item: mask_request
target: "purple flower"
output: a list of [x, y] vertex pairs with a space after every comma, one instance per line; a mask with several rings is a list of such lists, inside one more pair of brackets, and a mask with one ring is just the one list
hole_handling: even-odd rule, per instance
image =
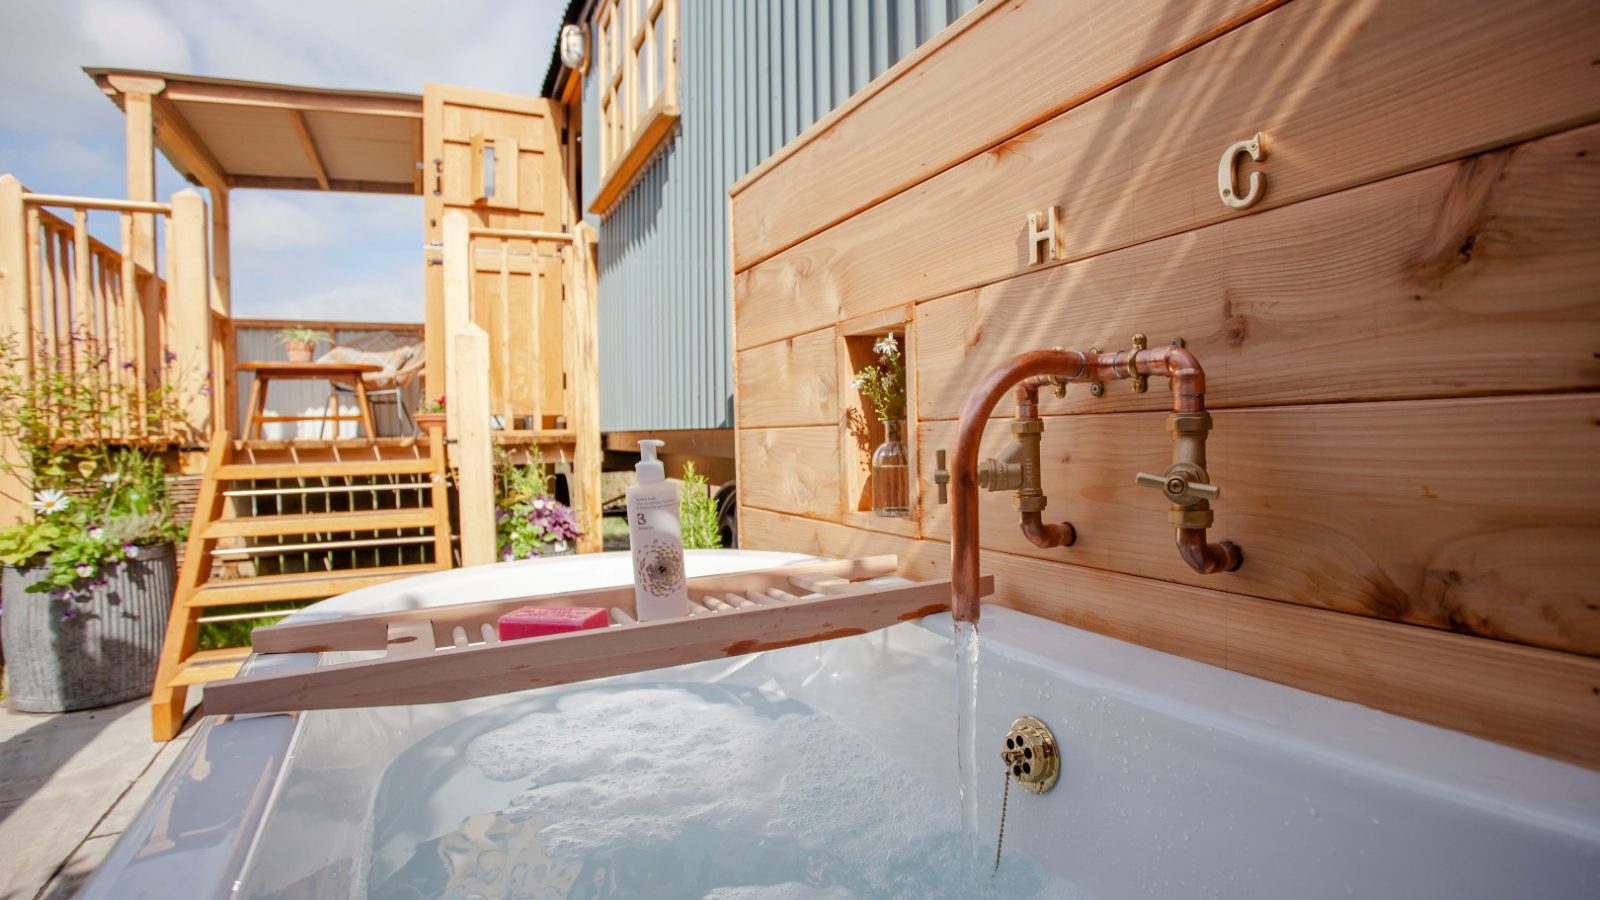
[[80, 578], [87, 578], [91, 576], [95, 573], [95, 568], [93, 564], [89, 563], [78, 563], [75, 568], [76, 572]]
[[121, 366], [122, 369], [127, 370], [131, 370], [135, 368], [135, 363], [128, 361], [129, 362], [124, 362]]
[[122, 548], [126, 557], [131, 558], [135, 557], [138, 549], [136, 544], [131, 543], [124, 543]]
[[92, 540], [99, 540], [103, 535], [103, 529], [97, 525], [91, 525], [87, 530], [87, 537]]
[[163, 356], [166, 363], [174, 363], [178, 358], [176, 353], [169, 349], [164, 351]]
[[63, 621], [68, 621], [77, 617], [77, 610], [69, 605], [62, 613], [61, 617]]

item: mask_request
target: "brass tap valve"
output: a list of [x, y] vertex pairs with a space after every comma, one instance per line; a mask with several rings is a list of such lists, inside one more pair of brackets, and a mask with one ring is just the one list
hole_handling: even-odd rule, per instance
[[1172, 504], [1168, 520], [1177, 528], [1204, 529], [1213, 525], [1214, 515], [1208, 504], [1220, 497], [1220, 487], [1210, 483], [1205, 466], [1205, 441], [1212, 424], [1210, 414], [1206, 412], [1192, 413], [1175, 413], [1168, 417], [1168, 429], [1174, 439], [1173, 463], [1160, 475], [1143, 472], [1136, 474], [1137, 485], [1161, 491]]
[[[1040, 447], [1043, 429], [1043, 421], [1037, 417], [1016, 419], [1011, 422], [1011, 429], [1016, 438], [998, 457], [983, 459], [977, 463], [976, 476], [979, 487], [991, 492], [1010, 490], [1017, 492], [1016, 503], [1020, 511], [1043, 511], [1046, 503], [1040, 471]], [[938, 488], [939, 504], [947, 503], [950, 475], [946, 467], [946, 451], [938, 450], [934, 481]]]

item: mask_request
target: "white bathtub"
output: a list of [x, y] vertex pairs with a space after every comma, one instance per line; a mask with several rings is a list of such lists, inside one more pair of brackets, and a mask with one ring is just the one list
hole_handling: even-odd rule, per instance
[[[1600, 774], [1461, 735], [1189, 661], [992, 606], [983, 613], [978, 727], [980, 836], [992, 853], [1003, 783], [999, 747], [1012, 720], [1025, 713], [1044, 720], [1064, 746], [1060, 784], [1043, 797], [1010, 790], [999, 894], [1110, 898], [1570, 898], [1600, 898]], [[831, 748], [861, 746], [886, 779], [874, 789], [844, 784], [822, 804], [844, 810], [863, 791], [925, 792], [942, 814], [955, 806], [955, 678], [949, 617], [939, 616], [865, 636], [577, 685], [452, 704], [260, 717], [206, 723], [85, 890], [88, 897], [330, 897], [409, 887], [407, 860], [442, 834], [469, 832], [520, 787], [483, 778], [461, 749], [536, 715], [570, 728], [594, 727], [582, 704], [661, 696], [660, 685], [695, 703], [745, 703], [780, 711], [805, 708], [827, 716]], [[491, 566], [427, 576], [331, 599], [301, 614], [303, 618], [623, 583], [627, 557], [610, 555]], [[690, 554], [691, 575], [761, 567], [804, 557], [732, 551]], [[909, 851], [895, 843], [927, 823], [901, 820], [888, 830], [859, 829], [892, 855]], [[729, 896], [853, 897], [839, 883]], [[253, 660], [258, 668], [315, 664], [302, 655]], [[726, 786], [728, 776], [714, 766], [686, 780]], [[692, 790], [672, 795], [700, 810]]]

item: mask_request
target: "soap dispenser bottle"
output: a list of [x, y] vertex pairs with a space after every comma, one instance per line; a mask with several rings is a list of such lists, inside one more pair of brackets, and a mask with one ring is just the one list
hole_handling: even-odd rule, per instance
[[678, 491], [674, 484], [665, 480], [663, 464], [657, 458], [657, 450], [665, 442], [647, 439], [639, 441], [641, 461], [636, 464], [637, 483], [625, 491], [635, 579], [636, 615], [639, 622], [687, 616], [689, 601], [685, 580]]

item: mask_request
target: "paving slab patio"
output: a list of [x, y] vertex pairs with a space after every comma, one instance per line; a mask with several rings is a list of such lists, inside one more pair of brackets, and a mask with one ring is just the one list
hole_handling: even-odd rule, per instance
[[151, 741], [149, 700], [136, 700], [105, 708], [61, 714], [31, 714], [0, 707], [0, 844], [5, 864], [0, 865], [0, 900], [27, 900], [73, 896], [94, 870], [186, 744], [193, 724], [169, 745]]

